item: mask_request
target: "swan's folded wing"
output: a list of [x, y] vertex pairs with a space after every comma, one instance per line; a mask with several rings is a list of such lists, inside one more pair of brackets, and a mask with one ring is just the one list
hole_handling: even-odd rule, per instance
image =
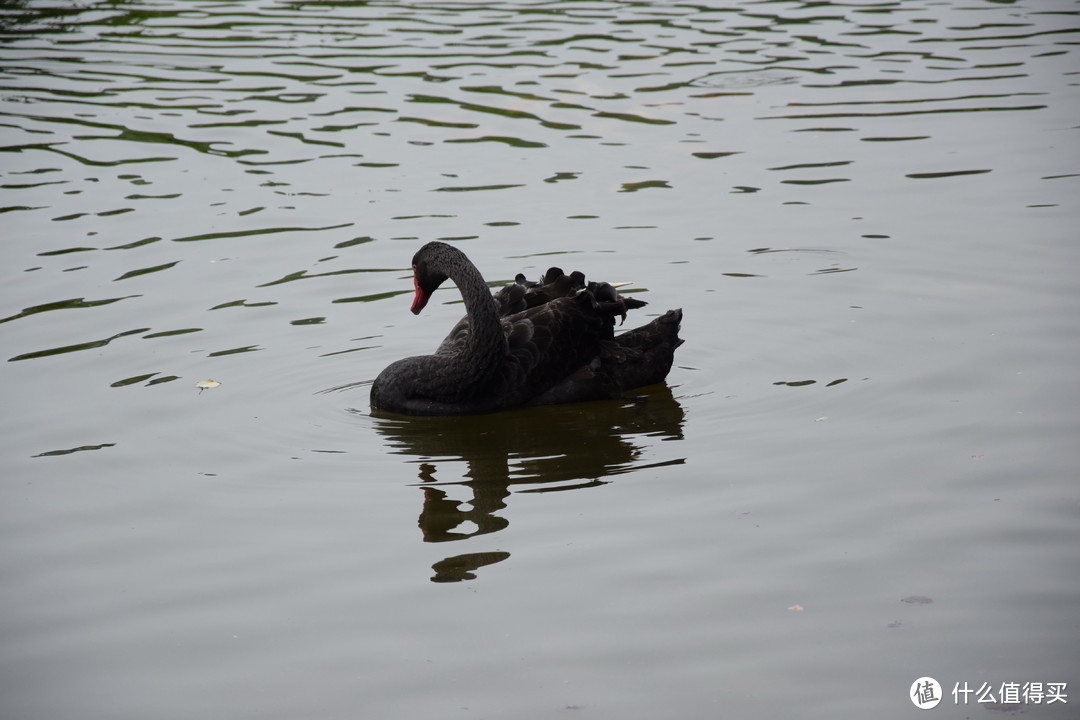
[[597, 310], [590, 295], [584, 293], [571, 297], [560, 298], [503, 319], [503, 325], [507, 340], [507, 361], [501, 374], [501, 381], [515, 403], [524, 404], [550, 390], [589, 363], [597, 355], [604, 330], [604, 318]]

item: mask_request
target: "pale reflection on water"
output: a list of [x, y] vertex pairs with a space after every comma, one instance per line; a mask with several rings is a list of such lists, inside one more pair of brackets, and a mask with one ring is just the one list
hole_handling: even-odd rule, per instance
[[[847, 3], [383, 2], [103, 2], [61, 5], [18, 0], [0, 10], [0, 405], [4, 410], [0, 447], [0, 715], [20, 718], [560, 716], [572, 711], [599, 717], [902, 717], [915, 710], [906, 694], [916, 677], [935, 676], [946, 693], [937, 715], [966, 718], [985, 709], [952, 701], [955, 683], [1076, 682], [1074, 626], [1080, 498], [1076, 485], [1078, 306], [1076, 87], [1080, 7], [1074, 1]], [[381, 418], [366, 409], [369, 383], [393, 359], [431, 351], [462, 312], [450, 287], [417, 319], [408, 314], [409, 257], [432, 238], [462, 246], [493, 286], [556, 264], [631, 286], [648, 314], [683, 306], [685, 340], [667, 383], [614, 402], [456, 419]], [[1034, 717], [1069, 717], [1072, 703], [1022, 707]]]

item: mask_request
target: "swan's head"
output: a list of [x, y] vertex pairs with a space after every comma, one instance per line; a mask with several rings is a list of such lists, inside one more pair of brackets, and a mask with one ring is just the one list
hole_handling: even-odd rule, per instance
[[440, 251], [444, 245], [432, 242], [423, 247], [413, 256], [412, 265], [415, 293], [411, 309], [412, 314], [419, 314], [429, 301], [432, 294], [442, 283], [448, 279], [448, 275], [440, 268]]

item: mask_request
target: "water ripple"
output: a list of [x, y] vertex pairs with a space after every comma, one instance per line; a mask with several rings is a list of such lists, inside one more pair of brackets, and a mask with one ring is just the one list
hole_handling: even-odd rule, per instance
[[[328, 285], [362, 271], [371, 287], [331, 290], [332, 296], [372, 304], [402, 291], [368, 271], [386, 264], [335, 258], [355, 244], [431, 236], [469, 242], [531, 225], [524, 218], [490, 206], [494, 197], [561, 205], [559, 218], [599, 220], [607, 232], [663, 228], [655, 217], [617, 218], [578, 201], [620, 195], [667, 214], [674, 199], [690, 192], [705, 209], [720, 196], [744, 203], [782, 192], [785, 206], [836, 194], [887, 166], [897, 180], [972, 182], [997, 170], [994, 157], [943, 165], [933, 160], [936, 142], [958, 142], [976, 117], [1044, 115], [1057, 91], [1051, 71], [1030, 82], [1039, 67], [1061, 68], [1061, 86], [1080, 30], [1080, 15], [1069, 5], [1044, 11], [917, 2], [898, 4], [786, 3], [721, 7], [620, 2], [252, 2], [227, 4], [152, 2], [66, 7], [14, 1], [0, 20], [0, 192], [0, 211], [19, 239], [13, 265], [38, 272], [45, 287], [14, 298], [4, 320], [67, 315], [42, 311], [80, 306], [88, 318], [108, 311], [93, 282], [209, 284], [199, 307], [268, 307], [286, 300], [252, 296], [257, 289], [317, 277]], [[277, 268], [247, 276], [240, 287], [212, 284], [235, 274], [205, 272], [227, 246], [244, 263], [282, 243], [319, 242], [330, 268]], [[89, 344], [59, 337], [14, 351], [17, 358], [37, 357]], [[794, 132], [813, 134], [805, 152], [780, 152]], [[59, 274], [86, 279], [66, 292], [49, 286]], [[201, 328], [201, 320], [177, 316], [165, 328]], [[388, 231], [388, 222], [413, 218], [408, 235]], [[117, 263], [103, 249], [123, 249], [140, 258]], [[1035, 198], [1026, 207], [1055, 207], [1055, 199]], [[307, 309], [281, 322], [324, 315]], [[363, 225], [362, 239], [349, 240], [348, 229]], [[157, 299], [140, 297], [129, 305], [151, 307]], [[1040, 175], [1071, 177], [1066, 166]], [[910, 160], [912, 148], [929, 155]]]

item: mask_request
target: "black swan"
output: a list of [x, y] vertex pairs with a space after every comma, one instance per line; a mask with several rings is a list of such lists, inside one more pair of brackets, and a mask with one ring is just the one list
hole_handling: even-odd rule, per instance
[[413, 257], [415, 296], [410, 310], [417, 315], [444, 280], [452, 279], [462, 294], [467, 314], [453, 329], [434, 354], [397, 360], [382, 371], [371, 386], [371, 407], [381, 410], [412, 415], [459, 415], [488, 413], [527, 406], [616, 398], [624, 391], [660, 382], [668, 375], [675, 350], [683, 342], [678, 336], [682, 309], [671, 310], [642, 327], [614, 336], [615, 319], [646, 303], [621, 296], [607, 283], [585, 285], [582, 273], [565, 274], [553, 267], [539, 283], [526, 283], [522, 277], [493, 296], [479, 271], [461, 250], [442, 242], [428, 242]]

